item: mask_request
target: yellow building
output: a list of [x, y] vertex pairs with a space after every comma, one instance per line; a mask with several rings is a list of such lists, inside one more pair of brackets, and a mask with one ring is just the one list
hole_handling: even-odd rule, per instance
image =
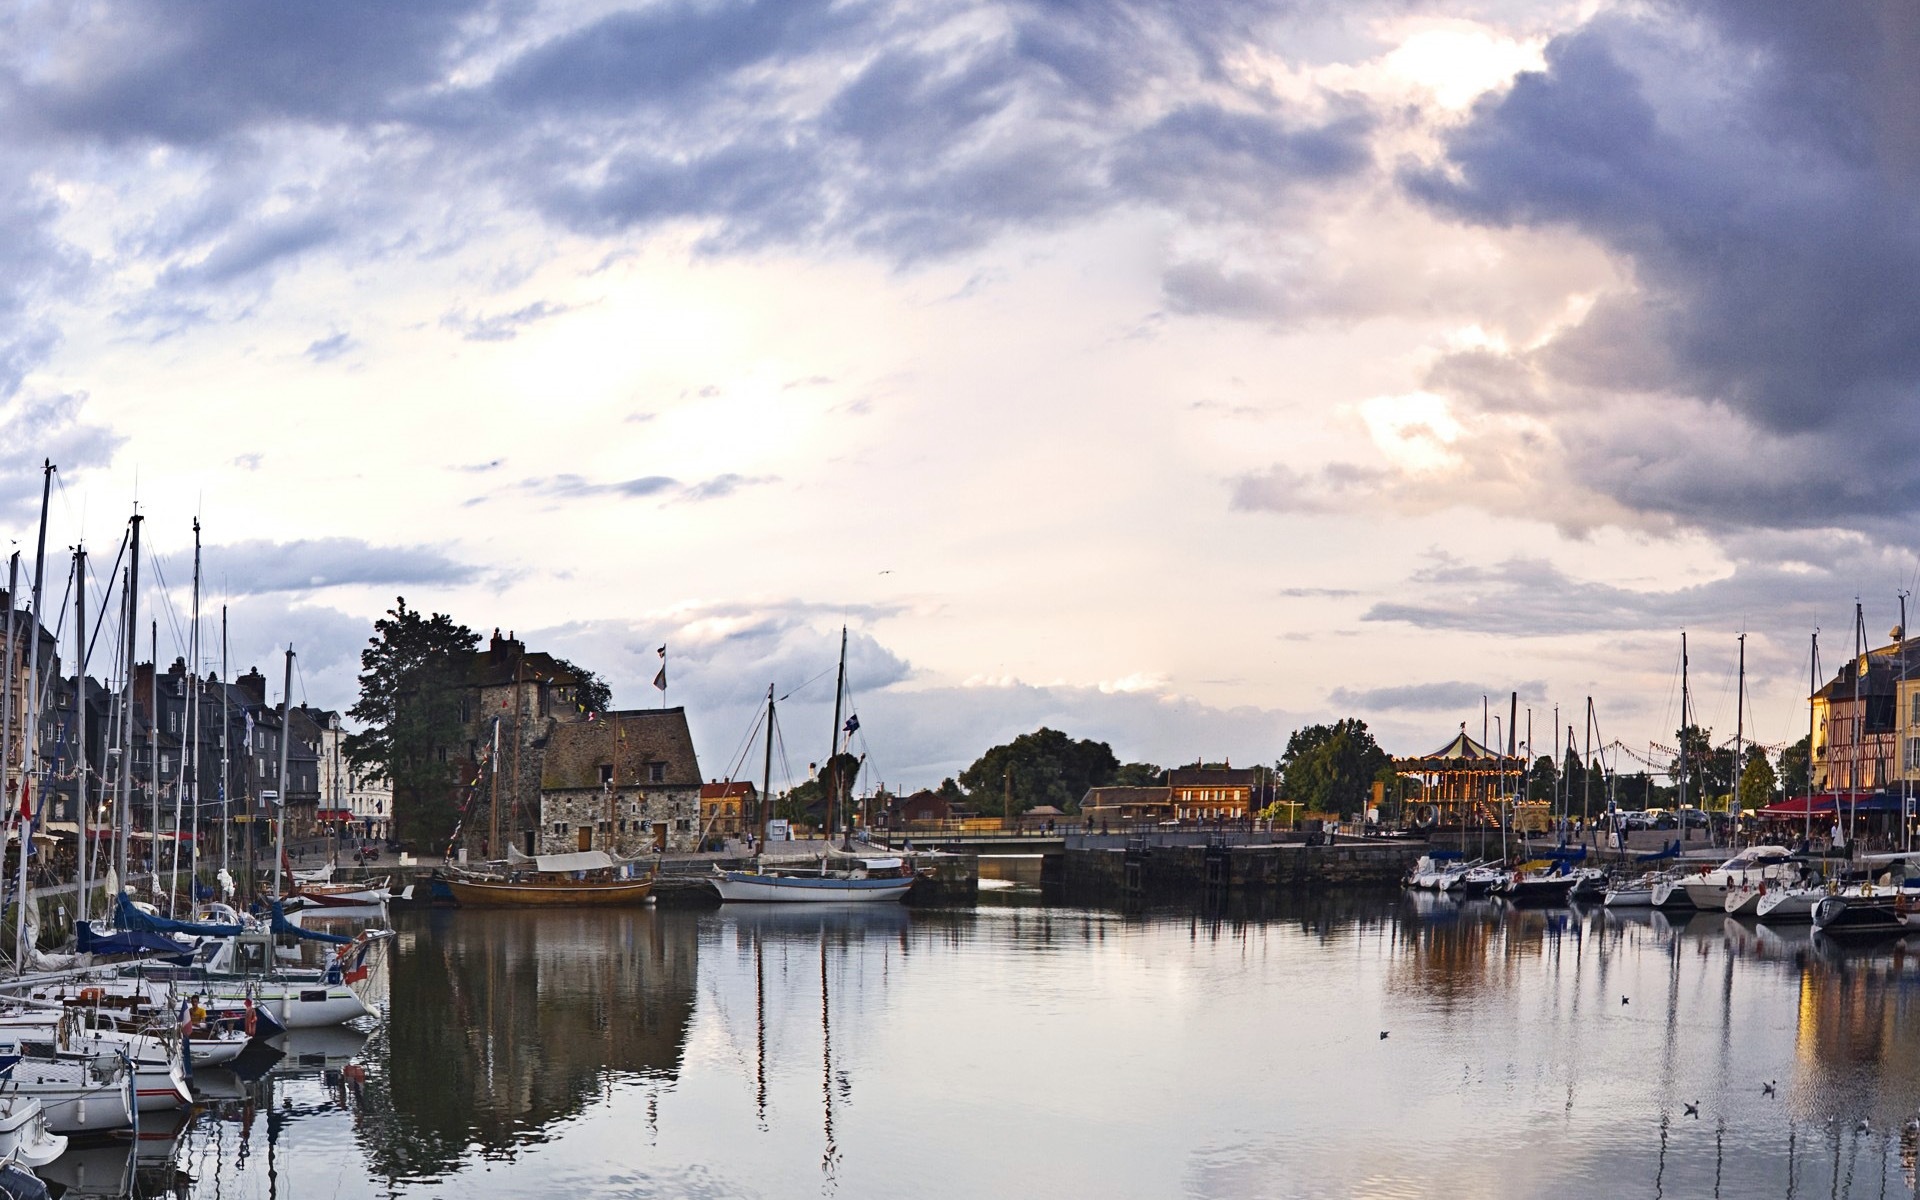
[[1187, 767], [1170, 770], [1168, 789], [1176, 817], [1183, 821], [1241, 820], [1246, 818], [1257, 771], [1248, 769]]

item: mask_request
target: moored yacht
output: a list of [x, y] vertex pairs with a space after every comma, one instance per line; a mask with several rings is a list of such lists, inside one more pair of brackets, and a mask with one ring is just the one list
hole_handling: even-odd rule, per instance
[[1798, 878], [1799, 867], [1791, 851], [1784, 847], [1775, 845], [1759, 845], [1745, 849], [1712, 870], [1685, 878], [1681, 885], [1694, 907], [1709, 911], [1724, 911], [1727, 892], [1737, 886], [1757, 886], [1764, 882], [1784, 884]]

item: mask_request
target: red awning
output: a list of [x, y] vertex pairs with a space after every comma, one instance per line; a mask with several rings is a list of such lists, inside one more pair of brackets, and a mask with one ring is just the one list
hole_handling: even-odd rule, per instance
[[1764, 818], [1803, 818], [1808, 815], [1833, 814], [1840, 807], [1850, 805], [1866, 808], [1886, 803], [1880, 793], [1851, 792], [1847, 793], [1824, 793], [1807, 796], [1791, 797], [1779, 803], [1759, 810], [1758, 815]]

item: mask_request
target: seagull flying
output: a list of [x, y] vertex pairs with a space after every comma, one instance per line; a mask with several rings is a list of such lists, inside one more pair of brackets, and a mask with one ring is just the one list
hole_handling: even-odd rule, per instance
[[1699, 1115], [1699, 1101], [1683, 1104], [1684, 1111], [1684, 1115], [1698, 1119]]
[[1777, 1081], [1769, 1081], [1762, 1084], [1763, 1095], [1767, 1097], [1773, 1097], [1776, 1093], [1776, 1085]]

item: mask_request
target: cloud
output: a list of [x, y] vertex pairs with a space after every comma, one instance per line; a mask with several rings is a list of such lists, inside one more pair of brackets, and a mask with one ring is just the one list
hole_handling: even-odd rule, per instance
[[[647, 476], [607, 482], [595, 481], [579, 474], [565, 473], [557, 475], [525, 478], [514, 484], [469, 500], [467, 504], [477, 504], [511, 495], [532, 496], [556, 500], [584, 500], [602, 498], [642, 499], [656, 497], [667, 500], [697, 503], [725, 498], [744, 488], [775, 482], [777, 477], [725, 473], [688, 484], [668, 476]], [[476, 467], [460, 467], [455, 469], [471, 473], [490, 471], [498, 462]]]
[[1379, 600], [1365, 611], [1363, 621], [1406, 623], [1422, 630], [1495, 634], [1507, 637], [1590, 635], [1609, 632], [1739, 627], [1748, 617], [1764, 614], [1770, 625], [1811, 628], [1836, 616], [1835, 598], [1854, 594], [1862, 578], [1902, 579], [1911, 569], [1911, 558], [1873, 546], [1862, 535], [1829, 538], [1820, 534], [1818, 546], [1793, 545], [1795, 539], [1751, 538], [1733, 547], [1745, 553], [1723, 575], [1664, 589], [1651, 580], [1641, 587], [1574, 577], [1544, 559], [1515, 557], [1484, 567], [1440, 553], [1393, 592], [1418, 599]]
[[849, 609], [800, 601], [698, 605], [646, 619], [578, 622], [522, 633], [529, 647], [552, 650], [609, 678], [617, 705], [647, 707], [659, 699], [650, 682], [659, 663], [655, 647], [669, 645], [669, 703], [687, 705], [704, 773], [713, 778], [732, 770], [757, 777], [762, 744], [748, 736], [765, 708], [766, 685], [776, 684], [782, 743], [776, 747], [776, 784], [804, 779], [807, 765], [825, 758], [830, 730], [840, 622], [850, 619], [847, 705], [862, 718], [855, 750], [868, 756], [862, 787], [884, 780], [891, 786], [927, 786], [964, 768], [989, 746], [1044, 725], [1111, 743], [1123, 760], [1142, 759], [1167, 763], [1230, 757], [1237, 762], [1273, 761], [1300, 718], [1273, 709], [1213, 707], [1155, 687], [1039, 686], [1012, 681], [993, 686], [943, 685], [924, 679], [871, 631], [871, 624], [901, 615], [894, 607], [870, 606]]
[[1342, 708], [1367, 712], [1385, 710], [1448, 711], [1477, 707], [1485, 696], [1498, 698], [1516, 691], [1523, 700], [1536, 700], [1546, 695], [1547, 687], [1544, 681], [1534, 680], [1515, 684], [1484, 685], [1458, 681], [1395, 685], [1362, 689], [1336, 688], [1329, 695], [1330, 702]]
[[446, 313], [441, 319], [442, 326], [459, 332], [462, 338], [469, 341], [496, 342], [513, 340], [521, 330], [536, 323], [573, 311], [573, 306], [553, 303], [542, 300], [509, 312], [483, 316], [470, 316], [463, 310]]
[[460, 584], [474, 579], [477, 570], [448, 557], [442, 550], [427, 546], [376, 546], [356, 538], [334, 537], [280, 542], [253, 540], [208, 547], [204, 556], [235, 595], [254, 595], [271, 592], [298, 592], [348, 585]]
[[102, 426], [90, 422], [82, 416], [83, 400], [76, 395], [17, 396], [0, 402], [0, 513], [18, 518], [38, 511], [44, 461], [52, 461], [63, 480], [83, 477], [91, 469], [106, 466], [125, 438]]
[[1888, 531], [1920, 511], [1920, 232], [1911, 201], [1920, 180], [1920, 131], [1911, 115], [1912, 84], [1881, 66], [1917, 43], [1913, 26], [1887, 7], [1842, 11], [1710, 3], [1608, 12], [1547, 46], [1545, 70], [1524, 73], [1446, 138], [1444, 162], [1404, 172], [1406, 190], [1437, 212], [1489, 230], [1571, 230], [1618, 260], [1625, 282], [1595, 299], [1585, 316], [1541, 343], [1499, 352], [1521, 392], [1479, 386], [1496, 375], [1441, 377], [1462, 409], [1498, 413], [1519, 402], [1545, 417], [1532, 448], [1513, 448], [1542, 493], [1571, 484], [1626, 510], [1717, 531], [1871, 524]]
[[776, 476], [747, 476], [731, 473], [726, 473], [688, 486], [683, 493], [683, 499], [695, 502], [724, 498], [743, 488], [775, 482]]
[[358, 344], [349, 334], [343, 331], [322, 339], [318, 339], [310, 343], [304, 352], [304, 356], [316, 363], [325, 363], [333, 361], [341, 357], [351, 350], [357, 348]]
[[1352, 513], [1370, 502], [1389, 477], [1385, 471], [1346, 463], [1328, 463], [1309, 473], [1278, 463], [1263, 471], [1240, 475], [1231, 481], [1229, 506], [1233, 511], [1308, 514]]

